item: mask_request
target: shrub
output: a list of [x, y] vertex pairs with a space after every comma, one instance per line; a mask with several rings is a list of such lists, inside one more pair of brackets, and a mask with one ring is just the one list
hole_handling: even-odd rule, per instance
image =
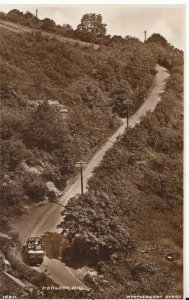
[[28, 195], [32, 200], [39, 201], [43, 200], [48, 191], [47, 187], [43, 180], [40, 178], [36, 178], [31, 181], [32, 182], [28, 182], [25, 184], [25, 188]]
[[24, 192], [22, 186], [17, 181], [11, 180], [7, 180], [3, 183], [1, 191], [1, 203], [6, 206], [9, 210], [9, 206], [15, 206], [19, 207], [20, 204], [22, 199], [24, 196]]
[[175, 131], [166, 127], [160, 127], [162, 128], [152, 130], [152, 131], [150, 134], [149, 139], [148, 141], [150, 146], [154, 148], [156, 151], [161, 152], [168, 154], [175, 154], [182, 151], [183, 147], [183, 138], [181, 134], [179, 133], [175, 133]]
[[2, 153], [2, 163], [4, 164], [8, 164], [10, 170], [14, 170], [19, 164], [23, 159], [27, 158], [28, 154], [28, 151], [25, 145], [18, 137], [19, 136], [15, 136], [10, 139], [10, 140], [2, 142], [1, 155]]

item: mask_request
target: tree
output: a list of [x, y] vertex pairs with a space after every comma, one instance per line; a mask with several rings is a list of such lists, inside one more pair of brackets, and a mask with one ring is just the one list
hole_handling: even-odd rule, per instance
[[17, 180], [13, 180], [9, 178], [5, 180], [4, 181], [0, 192], [1, 196], [0, 205], [5, 205], [7, 209], [8, 210], [15, 209], [14, 213], [19, 212], [20, 208], [19, 205], [20, 201], [24, 196], [23, 189], [21, 185]]
[[117, 212], [107, 197], [100, 193], [96, 195], [92, 192], [84, 195], [78, 198], [72, 198], [70, 202], [67, 204], [66, 208], [62, 214], [64, 221], [58, 226], [62, 229], [62, 233], [67, 237], [71, 244], [72, 250], [77, 256], [92, 257], [101, 259], [105, 257], [106, 259], [113, 253], [122, 250], [126, 252], [129, 251], [133, 244], [128, 232], [128, 229], [122, 220], [118, 220]]
[[99, 14], [89, 13], [91, 14], [87, 14], [83, 15], [82, 20], [81, 18], [81, 23], [77, 26], [77, 30], [80, 32], [85, 33], [89, 33], [93, 35], [94, 36], [105, 35], [106, 33], [106, 24], [102, 23], [102, 16], [103, 15]]
[[157, 43], [163, 46], [167, 46], [168, 44], [167, 40], [161, 35], [158, 33], [154, 33], [147, 39], [147, 43], [153, 43], [151, 42]]
[[113, 111], [117, 112], [120, 117], [125, 117], [126, 115], [127, 106], [126, 105], [124, 102], [128, 98], [132, 100], [134, 93], [128, 81], [124, 80], [120, 80], [119, 85], [117, 83], [117, 88], [114, 89], [112, 93], [112, 94], [114, 101], [113, 107]]
[[23, 17], [23, 13], [16, 9], [12, 9], [14, 10], [9, 11], [7, 14], [8, 19], [11, 21], [15, 22], [19, 22]]
[[42, 24], [41, 27], [43, 30], [50, 31], [55, 31], [55, 27], [56, 25], [54, 21], [48, 18], [46, 18], [42, 20]]
[[30, 12], [31, 11], [26, 11], [26, 12], [24, 16], [24, 17], [28, 18], [32, 19], [30, 18], [35, 18], [35, 15]]
[[68, 24], [63, 24], [60, 31], [64, 36], [71, 36], [72, 37], [74, 32], [73, 28]]
[[68, 24], [64, 24], [63, 23], [62, 28], [69, 30], [73, 30], [72, 26]]
[[27, 26], [36, 25], [36, 16], [29, 11], [25, 11], [27, 12], [23, 15], [23, 24]]
[[21, 161], [27, 157], [27, 149], [24, 143], [20, 140], [19, 136], [15, 135], [8, 140], [2, 142], [1, 145], [1, 153], [2, 157], [1, 162], [4, 166], [7, 165], [8, 165], [9, 170], [13, 170], [18, 166]]
[[41, 105], [40, 105], [31, 118], [28, 130], [28, 137], [30, 141], [31, 142], [35, 145], [36, 145], [40, 148], [47, 150], [53, 150], [55, 149], [64, 147], [67, 139], [67, 136], [65, 127], [65, 123], [60, 112], [53, 107], [48, 104], [48, 102], [45, 102]]

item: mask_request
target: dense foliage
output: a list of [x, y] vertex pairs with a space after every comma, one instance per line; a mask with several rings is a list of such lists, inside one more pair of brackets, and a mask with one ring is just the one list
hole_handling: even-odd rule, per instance
[[90, 13], [91, 14], [86, 14], [82, 16], [81, 22], [77, 27], [78, 35], [79, 37], [79, 35], [85, 39], [90, 39], [90, 37], [96, 38], [96, 37], [100, 36], [104, 36], [106, 33], [106, 27], [107, 25], [102, 23], [102, 15], [98, 14]]
[[[22, 211], [22, 204], [42, 200], [46, 197], [51, 198], [52, 194], [48, 192], [46, 182], [51, 181], [60, 189], [64, 188], [67, 180], [75, 171], [74, 167], [75, 161], [90, 158], [94, 152], [119, 125], [117, 114], [124, 117], [126, 112], [124, 100], [129, 97], [133, 100], [132, 111], [136, 110], [145, 98], [153, 81], [154, 75], [155, 57], [150, 48], [137, 40], [122, 45], [118, 43], [116, 48], [102, 46], [98, 50], [88, 47], [73, 46], [65, 42], [58, 41], [55, 36], [49, 37], [45, 36], [39, 31], [34, 33], [30, 32], [23, 32], [19, 33], [1, 28], [1, 110], [2, 114], [1, 123], [2, 174], [1, 181], [3, 187], [1, 203], [5, 214]], [[29, 13], [24, 14], [14, 9], [2, 18], [24, 24], [26, 19], [31, 20], [36, 19]], [[47, 101], [37, 107], [32, 106], [32, 101], [54, 99], [68, 108], [65, 116], [53, 106], [49, 105]], [[24, 25], [32, 26], [32, 22]]]
[[[82, 32], [83, 18], [76, 31], [67, 24], [58, 27], [51, 19], [38, 20], [29, 12], [23, 13], [13, 9], [7, 15], [0, 13], [1, 21], [15, 22], [37, 30], [23, 31], [20, 25], [20, 32], [0, 27], [1, 77], [1, 167], [2, 171], [1, 182], [1, 214], [6, 222], [8, 217], [18, 215], [30, 205], [41, 200], [54, 198], [47, 185], [50, 180], [59, 190], [64, 188], [68, 179], [75, 174], [75, 161], [82, 159], [88, 160], [120, 124], [119, 118], [126, 115], [125, 99], [130, 98], [133, 102], [131, 113], [137, 109], [148, 95], [154, 79], [156, 61], [168, 67], [171, 73], [165, 94], [162, 96], [163, 102], [157, 106], [155, 113], [147, 115], [141, 125], [128, 131], [113, 148], [109, 150], [102, 163], [95, 171], [95, 176], [89, 181], [89, 190], [86, 195], [70, 200], [64, 213], [64, 220], [61, 225], [70, 243], [69, 253], [79, 259], [84, 256], [88, 259], [88, 264], [93, 264], [105, 279], [95, 283], [86, 277], [86, 283], [96, 290], [94, 297], [106, 298], [111, 297], [120, 298], [126, 295], [180, 293], [180, 274], [176, 265], [173, 269], [161, 259], [158, 250], [154, 259], [154, 252], [149, 252], [148, 258], [138, 249], [147, 241], [152, 248], [152, 243], [164, 238], [171, 248], [182, 247], [182, 135], [183, 53], [169, 44], [162, 36], [155, 34], [144, 43], [133, 37], [107, 36], [101, 16], [93, 14], [87, 17], [87, 22], [94, 18], [101, 24], [99, 32], [95, 27], [94, 23], [88, 27], [88, 32]], [[97, 50], [88, 46], [72, 45], [59, 39], [59, 35], [101, 44]], [[63, 114], [57, 107], [49, 104], [49, 99], [67, 107], [67, 112]], [[43, 31], [52, 33], [46, 36]], [[174, 286], [177, 279], [178, 287]]]
[[[88, 264], [94, 264], [99, 273], [103, 275], [104, 281], [99, 277], [94, 281], [86, 276], [86, 281], [94, 290], [93, 297], [106, 298], [112, 297], [121, 298], [127, 295], [161, 295], [182, 294], [182, 261], [175, 263], [174, 267], [164, 259], [167, 252], [179, 251], [181, 256], [182, 250], [183, 195], [183, 100], [183, 67], [181, 58], [177, 57], [165, 92], [162, 96], [162, 101], [158, 105], [153, 113], [148, 113], [141, 124], [126, 132], [123, 136], [107, 153], [100, 166], [96, 168], [94, 177], [89, 180], [89, 191], [85, 195], [70, 200], [63, 214], [63, 221], [61, 225], [63, 229], [63, 234], [69, 238], [74, 257], [80, 259], [80, 254], [86, 252], [92, 254]], [[98, 249], [95, 262], [93, 247]], [[102, 255], [104, 248], [112, 250], [106, 252], [106, 256]]]

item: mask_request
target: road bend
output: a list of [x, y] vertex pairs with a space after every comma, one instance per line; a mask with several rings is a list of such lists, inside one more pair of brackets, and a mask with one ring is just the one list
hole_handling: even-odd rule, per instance
[[[60, 229], [57, 229], [57, 225], [61, 223], [62, 219], [61, 214], [64, 208], [61, 206], [65, 206], [68, 203], [69, 199], [81, 193], [81, 185], [79, 176], [77, 176], [74, 182], [70, 185], [59, 199], [60, 206], [56, 203], [47, 203], [41, 206], [35, 207], [23, 216], [19, 221], [14, 224], [14, 230], [19, 232], [21, 240], [24, 241], [30, 236], [40, 236], [47, 232], [60, 232]], [[148, 111], [153, 111], [158, 103], [161, 99], [161, 93], [163, 93], [166, 84], [166, 80], [170, 75], [164, 67], [157, 65], [156, 68], [157, 72], [154, 85], [149, 95], [136, 113], [133, 114], [129, 119], [129, 125], [132, 129], [137, 123], [138, 124]], [[58, 260], [54, 260], [46, 258], [44, 263], [37, 270], [42, 272], [46, 269], [52, 279], [60, 285], [65, 285], [70, 287], [75, 286], [82, 288], [86, 288], [86, 286], [80, 281], [78, 279], [71, 270]], [[107, 150], [111, 148], [116, 141], [118, 137], [124, 133], [127, 126], [127, 122], [125, 119], [122, 124], [118, 129], [107, 141], [102, 148], [97, 151], [84, 170], [83, 173], [84, 192], [87, 192], [87, 181], [93, 174], [94, 169], [97, 167], [102, 160]]]

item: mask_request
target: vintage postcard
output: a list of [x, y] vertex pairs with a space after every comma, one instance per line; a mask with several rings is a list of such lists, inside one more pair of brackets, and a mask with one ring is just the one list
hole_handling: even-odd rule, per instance
[[0, 3], [0, 28], [1, 78], [0, 82], [1, 114], [1, 187], [0, 210], [0, 299], [185, 299], [183, 261], [184, 200], [183, 192], [184, 79], [186, 32], [186, 5], [182, 3], [119, 3], [68, 3], [63, 2], [58, 4], [28, 2], [28, 4]]

